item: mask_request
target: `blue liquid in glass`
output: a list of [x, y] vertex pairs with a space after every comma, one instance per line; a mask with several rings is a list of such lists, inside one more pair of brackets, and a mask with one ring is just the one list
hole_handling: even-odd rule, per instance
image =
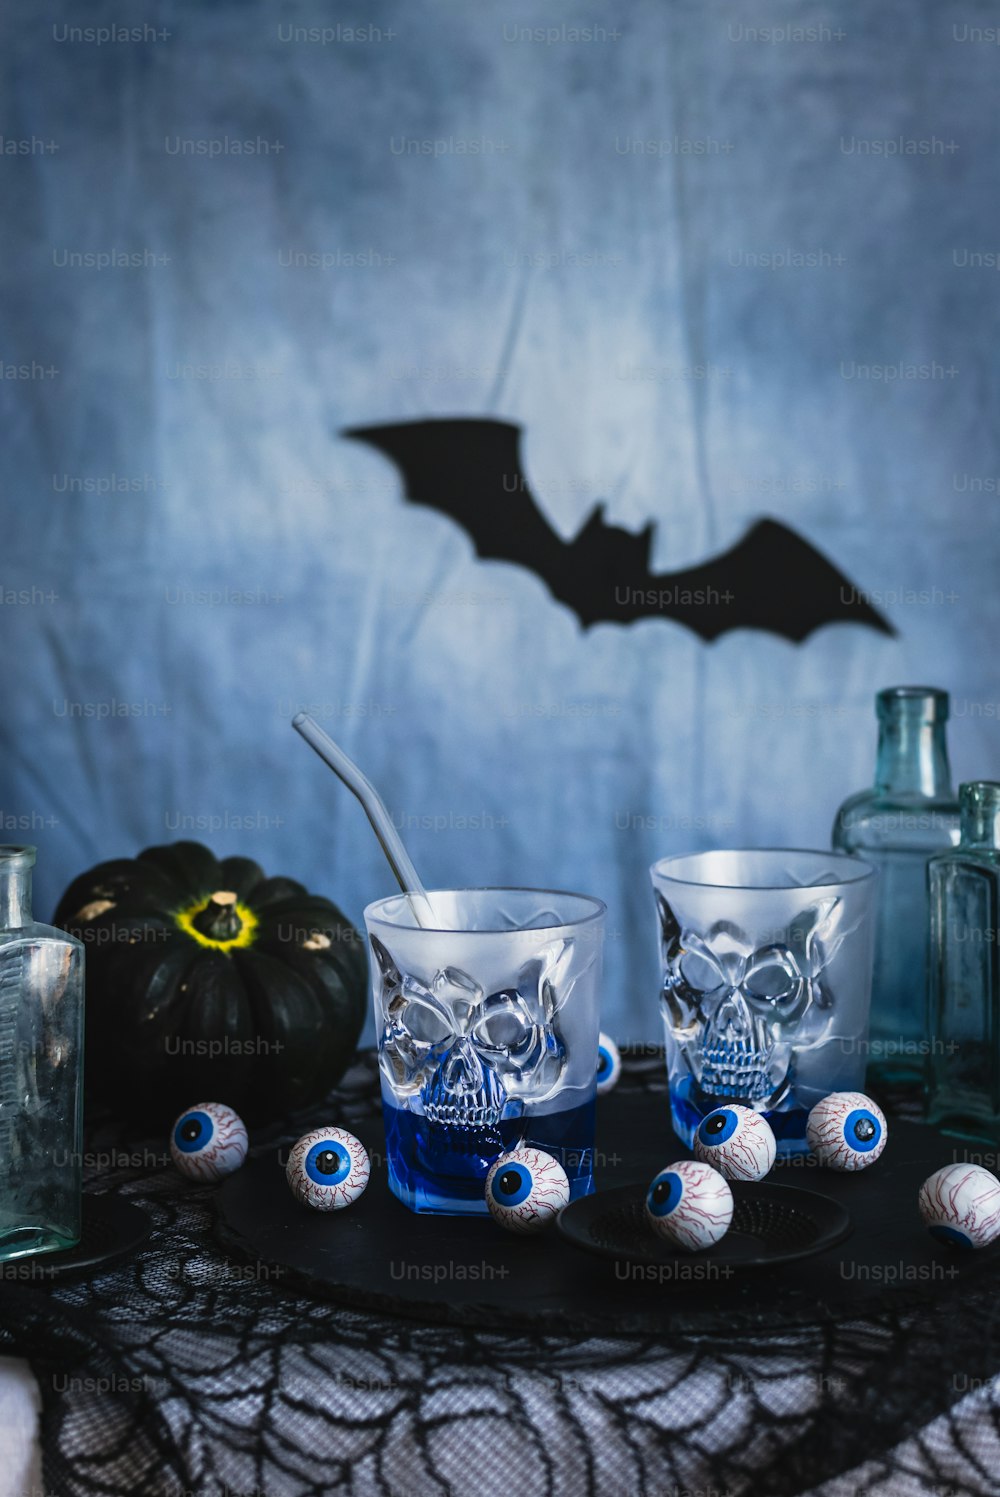
[[[696, 1090], [690, 1078], [686, 1078], [670, 1088], [670, 1100], [673, 1128], [679, 1139], [689, 1148], [693, 1147], [694, 1139], [701, 1122], [715, 1109], [737, 1099], [722, 1096], [708, 1097]], [[762, 1114], [773, 1130], [777, 1145], [777, 1158], [809, 1153], [806, 1137], [808, 1110], [805, 1106], [793, 1107], [781, 1111], [765, 1110]]]
[[483, 1194], [487, 1172], [500, 1154], [519, 1147], [535, 1147], [554, 1156], [566, 1170], [572, 1199], [593, 1192], [595, 1102], [593, 1098], [580, 1107], [547, 1114], [502, 1120], [496, 1127], [460, 1130], [430, 1123], [423, 1115], [397, 1108], [383, 1099], [383, 1109], [390, 1188], [397, 1197], [416, 1212], [489, 1215]]

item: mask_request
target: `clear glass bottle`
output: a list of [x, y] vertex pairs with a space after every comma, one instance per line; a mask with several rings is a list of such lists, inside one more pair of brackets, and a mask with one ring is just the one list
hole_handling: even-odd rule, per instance
[[960, 786], [961, 840], [956, 850], [933, 857], [927, 869], [931, 917], [930, 938], [929, 1025], [932, 1041], [929, 1065], [928, 1120], [949, 1130], [1000, 1144], [1000, 967], [997, 938], [1000, 891], [1000, 782], [978, 781]]
[[880, 870], [869, 1042], [868, 1083], [916, 1083], [924, 1081], [929, 1042], [927, 1032], [927, 861], [933, 855], [958, 843], [959, 812], [951, 781], [946, 738], [949, 694], [935, 687], [900, 687], [885, 688], [875, 696], [879, 733], [874, 787], [846, 799], [836, 815], [832, 838], [834, 849], [860, 855]]
[[32, 847], [0, 846], [0, 1261], [73, 1246], [80, 1238], [82, 1164], [82, 1079], [84, 946], [74, 936], [31, 920], [31, 882], [36, 850]]

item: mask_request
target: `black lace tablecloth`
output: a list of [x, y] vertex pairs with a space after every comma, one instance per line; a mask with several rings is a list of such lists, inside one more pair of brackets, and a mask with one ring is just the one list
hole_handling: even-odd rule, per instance
[[[107, 1127], [89, 1139], [98, 1160], [86, 1188], [120, 1193], [144, 1206], [156, 1224], [151, 1239], [134, 1257], [102, 1274], [58, 1287], [0, 1283], [0, 1351], [28, 1358], [41, 1388], [45, 1493], [289, 1497], [335, 1492], [362, 1497], [492, 1497], [578, 1497], [593, 1492], [624, 1497], [773, 1497], [810, 1492], [836, 1497], [1000, 1493], [1000, 1300], [993, 1275], [916, 1313], [891, 1309], [861, 1321], [750, 1335], [542, 1336], [457, 1329], [371, 1315], [306, 1297], [274, 1271], [228, 1260], [212, 1240], [212, 1191], [182, 1181], [157, 1145], [134, 1145]], [[371, 1118], [378, 1097], [373, 1056], [364, 1053], [321, 1114], [351, 1127]], [[663, 1089], [661, 1058], [629, 1057], [621, 1086]]]

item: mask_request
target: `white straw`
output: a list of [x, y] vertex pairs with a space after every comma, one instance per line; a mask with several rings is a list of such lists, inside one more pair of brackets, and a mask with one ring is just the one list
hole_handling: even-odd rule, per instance
[[361, 802], [395, 877], [408, 900], [415, 920], [420, 927], [434, 927], [433, 908], [422, 883], [392, 822], [389, 812], [374, 786], [343, 750], [323, 731], [309, 714], [300, 711], [291, 722], [295, 729]]

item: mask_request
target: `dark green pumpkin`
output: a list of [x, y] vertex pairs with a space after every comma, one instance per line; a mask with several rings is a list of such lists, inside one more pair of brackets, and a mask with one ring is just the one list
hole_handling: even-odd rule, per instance
[[88, 1096], [121, 1116], [158, 1128], [199, 1100], [216, 1100], [235, 1108], [249, 1125], [263, 1125], [322, 1099], [342, 1075], [355, 1050], [367, 1007], [367, 965], [362, 937], [335, 905], [288, 878], [268, 878], [250, 858], [217, 859], [198, 842], [182, 842], [143, 850], [137, 858], [108, 861], [75, 879], [59, 902], [54, 923], [80, 937], [86, 944], [86, 1075]]

